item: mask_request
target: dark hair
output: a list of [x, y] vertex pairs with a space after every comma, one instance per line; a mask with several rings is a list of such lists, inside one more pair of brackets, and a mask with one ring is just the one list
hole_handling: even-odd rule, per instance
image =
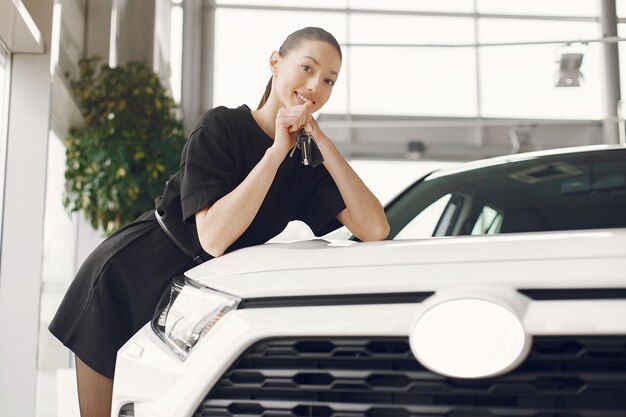
[[[336, 48], [341, 60], [342, 58], [341, 47], [333, 35], [321, 28], [317, 27], [306, 27], [292, 33], [285, 39], [278, 52], [280, 56], [285, 56], [293, 50], [300, 46], [303, 41], [309, 41], [313, 40], [325, 42]], [[270, 95], [272, 84], [272, 76], [270, 78], [258, 107], [259, 110], [266, 102]]]

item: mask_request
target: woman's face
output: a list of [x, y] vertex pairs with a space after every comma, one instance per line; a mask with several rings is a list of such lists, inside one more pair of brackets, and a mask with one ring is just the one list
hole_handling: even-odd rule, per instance
[[270, 63], [275, 78], [272, 92], [276, 97], [281, 105], [287, 107], [304, 104], [308, 100], [312, 105], [312, 112], [319, 110], [328, 100], [338, 76], [341, 65], [341, 60], [336, 48], [326, 42], [313, 40], [314, 41], [303, 41], [300, 46], [281, 57], [276, 51], [272, 55]]

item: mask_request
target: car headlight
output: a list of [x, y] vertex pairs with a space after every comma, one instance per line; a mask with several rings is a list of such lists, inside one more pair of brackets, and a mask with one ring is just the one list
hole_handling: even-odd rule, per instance
[[182, 276], [174, 279], [167, 290], [163, 294], [154, 315], [151, 324], [154, 331], [181, 360], [185, 360], [191, 350], [204, 335], [227, 313], [237, 308], [240, 301], [239, 298], [200, 286]]

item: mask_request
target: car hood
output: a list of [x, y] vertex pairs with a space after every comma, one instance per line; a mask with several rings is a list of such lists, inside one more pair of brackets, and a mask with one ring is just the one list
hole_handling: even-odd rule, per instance
[[626, 279], [626, 229], [506, 234], [500, 235], [432, 238], [416, 240], [368, 242], [313, 240], [288, 243], [273, 243], [241, 249], [209, 261], [187, 272], [186, 276], [204, 286], [242, 297], [266, 297], [279, 296], [398, 292], [428, 290], [433, 290], [442, 285], [465, 283], [496, 283], [540, 287], [563, 286], [572, 287], [589, 286], [590, 278], [598, 274], [598, 268], [607, 278], [602, 285], [623, 286]]

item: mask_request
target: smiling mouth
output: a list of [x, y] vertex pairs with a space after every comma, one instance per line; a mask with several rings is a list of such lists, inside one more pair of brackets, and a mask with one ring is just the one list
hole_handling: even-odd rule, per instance
[[316, 103], [312, 101], [301, 95], [296, 91], [295, 90], [295, 95], [302, 101], [306, 103], [307, 102], [308, 102], [314, 105]]

